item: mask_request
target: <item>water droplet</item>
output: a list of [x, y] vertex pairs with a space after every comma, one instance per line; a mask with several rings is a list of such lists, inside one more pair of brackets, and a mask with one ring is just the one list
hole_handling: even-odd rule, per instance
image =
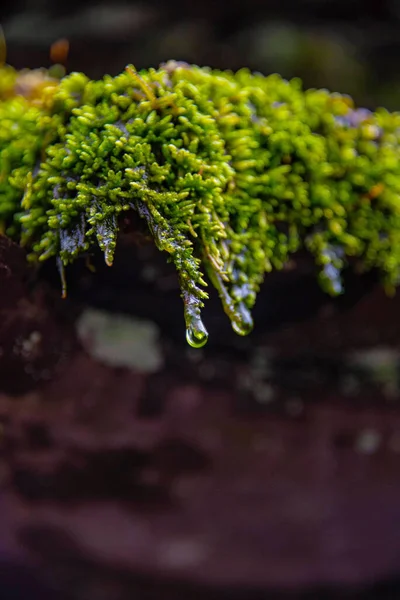
[[253, 329], [253, 325], [246, 324], [240, 323], [234, 321], [233, 323], [232, 321], [232, 327], [235, 333], [242, 336], [248, 335], [252, 330]]
[[198, 328], [198, 323], [196, 327], [191, 326], [186, 329], [186, 339], [189, 345], [195, 348], [201, 348], [207, 343], [208, 339], [208, 333], [204, 327], [204, 326], [200, 320], [202, 328]]
[[104, 254], [105, 262], [108, 267], [111, 267], [113, 264], [113, 252], [105, 251]]
[[195, 348], [201, 348], [208, 342], [208, 333], [202, 321], [200, 314], [201, 313], [202, 301], [191, 292], [184, 289], [182, 291], [182, 297], [184, 301], [184, 310], [186, 326], [186, 339], [189, 345]]
[[244, 303], [239, 303], [236, 308], [235, 313], [235, 318], [232, 322], [232, 327], [236, 334], [243, 336], [248, 335], [252, 331], [254, 324], [251, 314], [249, 310]]

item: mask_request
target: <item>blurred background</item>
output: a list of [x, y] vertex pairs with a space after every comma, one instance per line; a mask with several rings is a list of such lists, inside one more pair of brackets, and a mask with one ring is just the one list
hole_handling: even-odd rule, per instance
[[392, 110], [398, 107], [400, 88], [398, 74], [400, 3], [396, 0], [381, 0], [368, 5], [360, 0], [233, 0], [228, 4], [223, 0], [192, 2], [181, 0], [122, 1], [108, 2], [73, 0], [65, 4], [52, 0], [3, 0], [1, 11], [2, 22], [7, 38], [10, 62], [19, 67], [48, 65], [50, 45], [58, 38], [66, 38], [72, 43], [68, 65], [71, 70], [83, 70], [92, 77], [99, 77], [106, 72], [117, 74], [128, 61], [140, 67], [154, 66], [171, 57], [202, 65], [235, 69], [244, 66], [267, 73], [276, 71], [286, 77], [301, 76], [307, 86], [327, 87], [354, 95], [358, 102], [368, 105], [383, 104]]
[[[181, 300], [174, 269], [150, 246], [122, 234], [113, 269], [94, 256], [95, 274], [82, 262], [68, 269], [69, 298], [62, 303], [55, 266], [47, 265], [34, 282], [19, 248], [1, 239], [0, 306], [0, 598], [81, 600], [270, 599], [379, 599], [400, 598], [400, 298], [387, 298], [374, 277], [346, 273], [346, 295], [332, 301], [316, 285], [314, 266], [301, 255], [284, 272], [271, 274], [265, 283], [255, 309], [256, 330], [247, 338], [235, 337], [213, 293], [204, 314], [211, 341], [201, 351], [186, 347]], [[7, 42], [7, 62], [18, 68], [50, 66], [50, 46], [61, 38], [69, 40], [67, 71], [79, 70], [94, 78], [120, 72], [128, 62], [142, 69], [170, 59], [234, 70], [244, 66], [263, 72], [302, 77], [306, 87], [323, 87], [352, 95], [360, 106], [400, 110], [400, 1], [312, 0], [95, 1], [1, 0], [0, 19]]]

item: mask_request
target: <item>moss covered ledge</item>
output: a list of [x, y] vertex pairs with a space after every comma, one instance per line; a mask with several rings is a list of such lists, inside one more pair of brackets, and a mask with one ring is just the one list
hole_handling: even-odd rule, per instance
[[76, 72], [58, 80], [45, 71], [16, 72], [6, 65], [0, 69], [0, 220], [3, 231], [27, 248], [31, 261], [58, 260], [65, 294], [65, 266], [99, 244], [107, 264], [111, 266], [117, 242], [119, 218], [126, 211], [134, 210], [142, 217], [158, 248], [168, 253], [178, 272], [183, 301], [188, 343], [199, 347], [205, 344], [208, 336], [200, 312], [207, 297], [205, 275], [217, 291], [234, 330], [243, 335], [252, 330], [251, 310], [266, 272], [284, 267], [291, 254], [304, 247], [314, 256], [322, 287], [333, 296], [342, 292], [341, 271], [353, 256], [361, 270], [377, 269], [389, 291], [398, 284], [400, 271], [400, 114], [356, 108], [350, 97], [321, 90], [303, 90], [299, 79], [287, 81], [275, 74], [266, 77], [243, 70], [236, 73], [218, 71], [171, 61], [157, 68], [138, 72], [129, 65], [122, 74], [95, 82]]

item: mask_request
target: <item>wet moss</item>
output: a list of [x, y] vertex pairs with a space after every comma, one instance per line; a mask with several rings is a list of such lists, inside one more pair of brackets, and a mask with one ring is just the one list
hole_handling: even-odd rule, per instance
[[400, 173], [399, 158], [400, 114], [381, 109], [374, 112], [356, 108], [350, 97], [321, 90], [303, 90], [299, 80], [286, 81], [277, 75], [264, 76], [243, 70], [236, 73], [216, 71], [172, 61], [158, 68], [137, 73], [132, 66], [116, 77], [107, 76], [96, 82], [76, 72], [57, 82], [42, 71], [17, 74], [7, 66], [0, 70], [0, 218], [5, 232], [25, 245], [33, 262], [57, 257], [64, 280], [64, 267], [98, 243], [111, 266], [117, 242], [119, 218], [126, 211], [135, 210], [144, 219], [159, 249], [168, 253], [178, 270], [189, 342], [200, 347], [208, 338], [200, 313], [207, 296], [204, 272], [217, 290], [236, 333], [247, 334], [252, 328], [251, 310], [266, 272], [283, 267], [292, 253], [305, 246], [314, 256], [322, 287], [333, 296], [342, 292], [341, 272], [351, 256], [356, 258], [362, 270], [378, 269], [386, 286], [393, 288], [398, 284], [400, 269]]

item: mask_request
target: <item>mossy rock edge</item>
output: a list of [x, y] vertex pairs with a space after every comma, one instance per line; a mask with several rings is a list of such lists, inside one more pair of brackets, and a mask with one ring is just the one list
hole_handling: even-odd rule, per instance
[[145, 222], [158, 248], [168, 253], [178, 272], [184, 306], [188, 343], [199, 348], [209, 337], [199, 314], [207, 297], [205, 275], [218, 292], [235, 332], [243, 335], [252, 330], [251, 310], [266, 272], [284, 267], [295, 252], [304, 247], [314, 256], [322, 287], [333, 296], [342, 293], [341, 271], [352, 257], [360, 270], [377, 269], [389, 292], [398, 285], [400, 270], [400, 169], [399, 158], [400, 114], [356, 108], [350, 97], [322, 90], [303, 90], [299, 79], [287, 81], [275, 74], [264, 77], [244, 69], [234, 74], [171, 61], [157, 68], [138, 72], [131, 66], [118, 76], [94, 81], [77, 72], [57, 80], [46, 70], [17, 72], [7, 66], [0, 68], [0, 219], [3, 231], [27, 248], [31, 261], [43, 261], [53, 257], [58, 261], [65, 293], [65, 267], [97, 244], [104, 253], [106, 263], [112, 265], [121, 217], [134, 209]]

